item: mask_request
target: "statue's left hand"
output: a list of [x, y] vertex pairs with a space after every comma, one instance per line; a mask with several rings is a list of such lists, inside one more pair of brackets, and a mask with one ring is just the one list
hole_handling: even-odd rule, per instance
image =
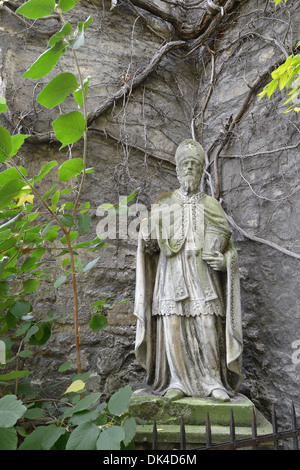
[[204, 259], [211, 268], [217, 271], [222, 271], [226, 269], [226, 260], [223, 254], [222, 253], [217, 251], [215, 253], [205, 257]]

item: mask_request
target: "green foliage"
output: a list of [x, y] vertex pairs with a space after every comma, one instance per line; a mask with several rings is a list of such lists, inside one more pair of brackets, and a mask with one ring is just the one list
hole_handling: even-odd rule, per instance
[[[290, 55], [282, 65], [272, 72], [272, 80], [269, 84], [265, 86], [263, 91], [258, 95], [260, 99], [267, 94], [269, 99], [278, 87], [280, 91], [282, 89], [291, 90], [286, 93], [291, 96], [285, 101], [284, 106], [294, 100], [295, 102], [299, 93], [300, 83], [300, 55], [298, 54], [296, 55]], [[285, 113], [289, 112], [293, 110], [298, 114], [300, 111], [300, 107], [292, 103], [285, 111]]]
[[[274, 0], [275, 4], [276, 7], [279, 3], [281, 3], [282, 0]], [[286, 1], [288, 0], [284, 0], [284, 3], [288, 2]]]
[[[100, 393], [91, 393], [80, 399], [80, 391], [68, 393], [68, 397], [57, 400], [56, 407], [56, 417], [47, 425], [40, 425], [28, 435], [23, 427], [31, 420], [44, 419], [52, 410], [54, 404], [37, 397], [28, 406], [27, 402], [19, 400], [16, 395], [7, 395], [0, 399], [0, 450], [59, 450], [114, 450], [128, 447], [134, 438], [136, 430], [136, 421], [126, 412], [132, 393], [131, 387], [127, 385], [111, 396], [108, 403], [99, 403]], [[21, 443], [18, 447], [18, 435]]]
[[[126, 386], [111, 397], [108, 403], [97, 404], [100, 393], [87, 394], [85, 387], [86, 380], [77, 362], [78, 373], [53, 410], [53, 403], [38, 397], [30, 382], [35, 373], [27, 369], [19, 370], [20, 357], [25, 363], [33, 353], [35, 347], [46, 344], [52, 333], [52, 325], [59, 317], [50, 310], [45, 312], [36, 309], [34, 295], [41, 295], [45, 289], [43, 281], [52, 274], [44, 259], [51, 254], [48, 249], [55, 241], [55, 247], [60, 246], [60, 252], [55, 255], [56, 262], [62, 257], [61, 267], [62, 272], [53, 285], [57, 290], [69, 282], [73, 282], [73, 292], [77, 297], [76, 278], [97, 266], [100, 256], [84, 262], [89, 254], [106, 246], [99, 237], [89, 240], [76, 240], [81, 236], [87, 236], [91, 227], [90, 203], [81, 201], [81, 191], [85, 178], [93, 169], [86, 169], [86, 149], [81, 158], [69, 158], [58, 167], [57, 161], [50, 161], [44, 164], [37, 175], [29, 175], [26, 169], [17, 165], [15, 157], [29, 135], [11, 135], [5, 128], [0, 126], [0, 162], [5, 167], [0, 174], [0, 338], [6, 345], [6, 364], [0, 364], [0, 384], [4, 395], [0, 400], [0, 450], [41, 450], [106, 449], [126, 448], [133, 439], [135, 432], [135, 421], [125, 412], [131, 395], [130, 387]], [[59, 106], [71, 94], [75, 99], [76, 110], [61, 115], [51, 123], [56, 136], [64, 147], [82, 139], [87, 142], [87, 128], [86, 99], [90, 77], [82, 78], [76, 57], [76, 50], [84, 45], [85, 32], [92, 22], [92, 16], [78, 22], [74, 33], [72, 25], [61, 15], [73, 8], [78, 0], [59, 0], [57, 5], [54, 0], [29, 0], [17, 9], [15, 13], [34, 20], [46, 17], [54, 12], [61, 16], [63, 27], [50, 38], [47, 48], [24, 74], [23, 78], [40, 79], [51, 71], [69, 49], [74, 56], [78, 79], [73, 73], [60, 73], [49, 81], [37, 97], [38, 103], [49, 109]], [[91, 305], [89, 325], [95, 333], [108, 325], [105, 311], [113, 307], [107, 298]], [[58, 183], [46, 190], [44, 182], [51, 171]], [[33, 432], [27, 433], [28, 422], [43, 419], [43, 425], [37, 425]], [[78, 308], [74, 299], [74, 332], [78, 335]], [[8, 107], [4, 98], [0, 97], [0, 113], [8, 111]], [[127, 208], [126, 203], [134, 197], [133, 193], [120, 204], [120, 213]], [[58, 373], [64, 373], [72, 366], [68, 360], [59, 369]], [[76, 352], [80, 357], [80, 348], [76, 343]]]
[[[287, 113], [293, 110], [298, 114], [300, 112], [300, 108], [298, 105], [300, 82], [300, 54], [292, 54], [285, 60], [286, 61], [271, 73], [272, 79], [264, 88], [262, 92], [258, 94], [259, 98], [260, 99], [267, 95], [269, 100], [278, 87], [280, 91], [286, 88], [287, 95], [291, 96], [284, 102], [283, 107], [292, 101], [294, 103], [288, 107], [283, 113]], [[276, 6], [283, 0], [274, 0]], [[297, 49], [300, 45], [300, 41], [296, 47]], [[284, 0], [285, 4], [288, 0]]]

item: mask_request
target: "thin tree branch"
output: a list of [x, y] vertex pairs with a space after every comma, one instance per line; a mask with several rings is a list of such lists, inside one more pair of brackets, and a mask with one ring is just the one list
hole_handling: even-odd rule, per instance
[[123, 85], [115, 94], [104, 101], [96, 111], [89, 113], [87, 122], [88, 126], [102, 114], [106, 112], [110, 107], [114, 105], [119, 101], [124, 98], [128, 92], [134, 89], [144, 81], [155, 69], [159, 64], [165, 55], [171, 51], [184, 45], [185, 45], [185, 41], [171, 41], [164, 45], [155, 53], [150, 62], [145, 68], [142, 72], [134, 76], [130, 84], [128, 82], [123, 84]]
[[239, 232], [245, 237], [253, 241], [270, 246], [272, 248], [284, 254], [294, 258], [300, 260], [300, 254], [291, 251], [286, 249], [275, 243], [265, 239], [263, 239], [254, 235], [250, 234], [236, 224], [232, 217], [227, 214], [225, 214], [230, 224]]
[[[11, 9], [5, 5], [0, 5], [0, 9], [2, 9], [8, 13], [9, 14], [10, 14], [20, 22], [24, 24], [28, 29], [37, 34], [43, 35], [48, 37], [54, 34], [58, 31], [59, 31], [59, 27], [53, 30], [45, 30], [45, 31], [35, 27], [34, 23], [30, 23], [27, 21], [21, 16], [16, 13]], [[55, 19], [59, 20], [59, 17], [55, 15], [52, 15], [51, 18], [55, 18]], [[50, 19], [50, 16], [46, 18], [46, 19]]]
[[236, 154], [230, 155], [221, 155], [221, 158], [231, 158], [244, 159], [244, 158], [260, 156], [273, 154], [275, 153], [293, 149], [298, 148], [300, 144], [300, 140], [297, 144], [290, 146], [281, 147], [273, 150], [263, 151], [253, 153], [244, 155], [234, 155]]

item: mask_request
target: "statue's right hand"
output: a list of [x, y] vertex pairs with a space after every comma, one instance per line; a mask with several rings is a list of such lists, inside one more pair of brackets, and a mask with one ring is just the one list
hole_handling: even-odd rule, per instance
[[214, 253], [210, 255], [207, 255], [204, 257], [203, 258], [211, 268], [217, 271], [222, 271], [226, 269], [226, 260], [223, 254], [222, 253], [217, 251], [217, 252]]

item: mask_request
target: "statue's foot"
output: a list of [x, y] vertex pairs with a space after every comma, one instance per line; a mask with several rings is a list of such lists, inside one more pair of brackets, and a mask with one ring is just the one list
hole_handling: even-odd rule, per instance
[[185, 396], [184, 392], [183, 392], [179, 389], [169, 389], [164, 396], [166, 398], [172, 401], [177, 400]]
[[226, 391], [225, 391], [221, 389], [216, 389], [212, 391], [211, 396], [215, 399], [222, 402], [226, 402], [230, 401], [230, 398]]

